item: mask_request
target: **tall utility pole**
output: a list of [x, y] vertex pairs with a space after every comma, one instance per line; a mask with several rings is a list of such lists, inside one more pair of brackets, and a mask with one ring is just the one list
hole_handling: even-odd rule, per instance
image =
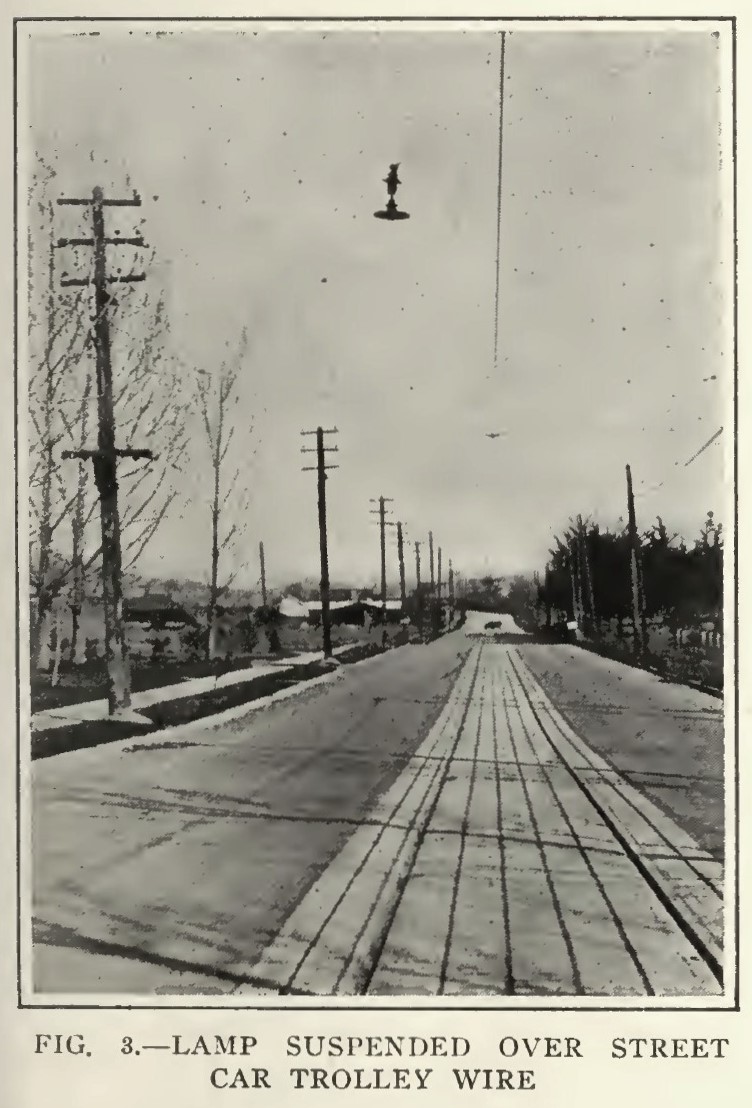
[[589, 634], [594, 634], [597, 626], [593, 581], [588, 550], [586, 528], [581, 516], [577, 516], [578, 549], [579, 561], [581, 570], [583, 601], [587, 600], [587, 625]]
[[259, 546], [260, 568], [262, 599], [262, 604], [265, 609], [267, 606], [267, 590], [266, 585], [265, 562], [264, 546], [263, 541], [260, 541]]
[[440, 603], [441, 602], [442, 584], [442, 552], [441, 547], [438, 547], [437, 558], [437, 597]]
[[416, 615], [418, 630], [422, 634], [422, 604], [421, 581], [420, 542], [415, 540], [416, 583]]
[[406, 602], [406, 592], [405, 569], [404, 556], [403, 533], [403, 525], [401, 521], [397, 521], [397, 535], [400, 583], [400, 593], [402, 609], [404, 610]]
[[569, 559], [572, 595], [573, 619], [581, 629], [582, 619], [581, 588], [581, 576], [579, 570], [578, 544], [576, 536], [570, 536], [569, 543]]
[[628, 531], [631, 554], [631, 573], [634, 634], [634, 651], [639, 658], [644, 654], [646, 647], [646, 636], [640, 542], [637, 531], [631, 471], [630, 465], [626, 464], [626, 471], [628, 511]]
[[448, 587], [450, 611], [450, 623], [453, 622], [455, 602], [454, 575], [452, 560], [450, 557], [448, 564]]
[[550, 562], [547, 562], [545, 570], [544, 582], [545, 598], [545, 607], [546, 617], [545, 626], [548, 631], [551, 627], [551, 567]]
[[433, 598], [435, 591], [435, 575], [434, 554], [433, 533], [429, 530], [429, 550], [430, 576], [431, 594]]
[[392, 498], [386, 498], [381, 496], [377, 499], [371, 499], [371, 503], [378, 503], [378, 509], [372, 510], [372, 514], [377, 514], [379, 517], [380, 539], [381, 573], [381, 591], [382, 623], [386, 625], [387, 606], [386, 563], [386, 527], [395, 525], [386, 521], [386, 502], [392, 502]]
[[108, 312], [112, 300], [107, 284], [145, 281], [145, 274], [107, 275], [106, 245], [126, 245], [142, 248], [145, 244], [141, 237], [107, 237], [105, 233], [104, 210], [106, 206], [139, 207], [142, 199], [135, 193], [132, 199], [105, 199], [102, 188], [94, 187], [91, 198], [59, 198], [57, 204], [91, 207], [92, 238], [60, 238], [57, 247], [93, 247], [93, 278], [61, 278], [62, 286], [94, 286], [94, 309], [93, 338], [95, 350], [98, 411], [97, 448], [92, 450], [64, 451], [63, 457], [91, 458], [100, 504], [102, 560], [102, 587], [105, 624], [105, 650], [108, 673], [108, 706], [110, 714], [129, 708], [131, 700], [130, 670], [123, 625], [122, 568], [121, 536], [118, 502], [117, 461], [119, 457], [152, 459], [151, 450], [116, 448], [111, 358], [111, 343]]
[[327, 659], [332, 656], [330, 605], [330, 589], [328, 556], [326, 509], [326, 470], [340, 468], [336, 465], [327, 465], [325, 461], [326, 452], [337, 452], [339, 447], [325, 447], [324, 442], [324, 434], [338, 434], [337, 427], [325, 430], [320, 426], [314, 431], [301, 431], [301, 435], [316, 435], [316, 448], [301, 448], [302, 453], [313, 452], [317, 453], [317, 465], [302, 467], [303, 471], [316, 471], [318, 476], [318, 511], [320, 546], [321, 577], [320, 582], [320, 597], [322, 612], [322, 627], [324, 655]]

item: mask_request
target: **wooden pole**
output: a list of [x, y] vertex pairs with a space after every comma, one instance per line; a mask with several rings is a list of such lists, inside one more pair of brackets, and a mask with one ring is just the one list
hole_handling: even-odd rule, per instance
[[631, 470], [630, 465], [626, 464], [628, 515], [628, 530], [631, 554], [631, 567], [632, 601], [634, 632], [633, 642], [635, 654], [640, 657], [644, 654], [646, 647], [646, 634], [642, 582], [641, 550], [637, 530]]
[[267, 606], [267, 592], [266, 583], [265, 564], [264, 545], [262, 540], [259, 544], [260, 570], [261, 578], [262, 604], [265, 609]]
[[317, 451], [318, 511], [320, 542], [321, 580], [320, 581], [320, 595], [322, 610], [322, 628], [324, 656], [328, 658], [332, 655], [330, 612], [330, 591], [326, 513], [326, 484], [324, 434], [323, 428], [319, 426], [316, 431]]
[[91, 198], [59, 198], [58, 204], [91, 207], [92, 237], [88, 239], [59, 239], [58, 246], [88, 246], [93, 248], [93, 278], [62, 279], [60, 284], [69, 286], [93, 284], [95, 312], [92, 331], [95, 351], [98, 425], [97, 450], [64, 451], [62, 457], [91, 457], [100, 504], [102, 560], [102, 585], [105, 626], [105, 651], [108, 673], [108, 705], [110, 714], [129, 708], [131, 701], [130, 669], [124, 634], [123, 616], [121, 539], [118, 500], [117, 457], [152, 458], [151, 450], [120, 449], [116, 447], [109, 318], [110, 294], [107, 286], [112, 282], [139, 282], [145, 280], [145, 274], [107, 275], [106, 245], [144, 246], [142, 237], [105, 237], [104, 206], [139, 207], [142, 201], [136, 194], [130, 199], [105, 199], [102, 188], [98, 186], [92, 190]]
[[406, 592], [405, 569], [404, 557], [403, 534], [402, 522], [398, 521], [397, 526], [398, 558], [399, 558], [400, 590], [401, 604], [404, 611], [406, 601]]
[[414, 545], [415, 547], [416, 571], [416, 616], [418, 631], [422, 635], [423, 619], [423, 607], [421, 581], [420, 541], [416, 541]]
[[592, 635], [596, 631], [597, 622], [593, 582], [587, 543], [586, 529], [580, 514], [577, 518], [578, 532], [578, 550], [582, 579], [583, 601], [587, 599], [587, 623], [588, 633]]
[[435, 592], [435, 576], [434, 553], [433, 535], [431, 531], [429, 531], [429, 551], [430, 573], [430, 579], [431, 595], [433, 596]]

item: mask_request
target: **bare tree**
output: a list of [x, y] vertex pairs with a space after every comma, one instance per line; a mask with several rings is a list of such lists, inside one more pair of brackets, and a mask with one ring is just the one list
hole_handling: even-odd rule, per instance
[[[180, 478], [189, 442], [184, 420], [191, 400], [187, 395], [181, 400], [181, 371], [177, 359], [166, 354], [165, 339], [168, 330], [164, 316], [164, 300], [160, 297], [147, 321], [145, 337], [127, 349], [120, 366], [115, 402], [118, 419], [118, 435], [122, 442], [155, 444], [155, 459], [149, 463], [136, 462], [119, 472], [118, 479], [123, 492], [121, 531], [123, 538], [124, 569], [134, 578], [138, 561], [166, 518], [170, 508], [181, 494]], [[57, 588], [68, 586], [71, 592], [71, 611], [74, 627], [79, 619], [86, 575], [102, 556], [98, 533], [87, 534], [87, 527], [96, 515], [97, 499], [84, 462], [71, 462], [79, 468], [71, 521], [72, 535], [72, 557], [53, 581]], [[76, 426], [68, 428], [69, 435], [84, 445], [88, 434], [90, 381], [87, 377]], [[142, 307], [149, 311], [148, 295]], [[76, 644], [71, 641], [71, 654]]]
[[[239, 371], [247, 350], [247, 331], [243, 329], [238, 349], [231, 362], [225, 361], [214, 379], [204, 370], [196, 371], [196, 391], [210, 454], [212, 485], [210, 502], [211, 524], [211, 549], [207, 617], [206, 658], [215, 658], [217, 651], [217, 609], [220, 598], [229, 589], [237, 574], [239, 567], [225, 576], [223, 584], [219, 583], [220, 556], [231, 551], [247, 527], [247, 489], [239, 485], [240, 469], [236, 467], [228, 480], [226, 463], [235, 432], [231, 409], [238, 404], [237, 384]], [[223, 512], [232, 498], [234, 502], [229, 525], [225, 523]]]
[[47, 192], [56, 174], [53, 168], [39, 157], [29, 191], [28, 255], [29, 259], [29, 354], [31, 365], [28, 381], [28, 407], [30, 438], [29, 499], [31, 514], [30, 543], [31, 633], [32, 656], [37, 664], [45, 643], [44, 632], [55, 595], [50, 582], [60, 562], [56, 541], [59, 530], [74, 502], [60, 482], [60, 452], [66, 443], [65, 409], [72, 399], [68, 389], [72, 372], [81, 360], [88, 338], [84, 320], [84, 300], [81, 293], [62, 295], [58, 287], [54, 239], [53, 207]]
[[[75, 659], [80, 636], [81, 613], [88, 582], [95, 587], [95, 567], [102, 554], [96, 523], [97, 498], [89, 462], [62, 459], [63, 451], [90, 447], [96, 424], [95, 398], [91, 371], [91, 301], [86, 289], [63, 287], [61, 267], [67, 265], [85, 271], [90, 259], [74, 249], [62, 259], [55, 245], [60, 229], [56, 224], [54, 161], [37, 154], [27, 189], [28, 235], [28, 385], [31, 638], [31, 653], [34, 666], [47, 665], [54, 604], [63, 593], [70, 603], [70, 657]], [[116, 417], [119, 443], [153, 446], [158, 460], [121, 467], [118, 476], [123, 498], [121, 521], [125, 569], [136, 575], [141, 557], [182, 492], [180, 478], [187, 449], [185, 414], [191, 400], [181, 392], [181, 366], [169, 352], [169, 330], [162, 296], [153, 297], [148, 285], [124, 286], [109, 303], [113, 348]]]

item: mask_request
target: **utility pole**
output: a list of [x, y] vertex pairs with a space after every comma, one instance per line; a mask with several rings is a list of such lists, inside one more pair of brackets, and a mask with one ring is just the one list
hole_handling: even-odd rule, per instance
[[91, 198], [59, 198], [57, 204], [91, 207], [92, 238], [60, 238], [57, 246], [93, 247], [93, 278], [61, 278], [61, 286], [94, 286], [94, 312], [93, 336], [96, 358], [96, 375], [98, 410], [98, 433], [96, 450], [63, 451], [63, 458], [91, 458], [100, 504], [102, 559], [102, 587], [105, 624], [105, 649], [108, 673], [108, 706], [110, 714], [127, 709], [131, 701], [130, 670], [123, 625], [122, 560], [117, 477], [117, 461], [119, 457], [151, 459], [155, 457], [149, 449], [116, 449], [111, 359], [111, 345], [108, 310], [112, 300], [107, 287], [111, 283], [131, 283], [145, 280], [145, 274], [107, 275], [106, 245], [126, 245], [143, 248], [143, 237], [106, 237], [103, 211], [106, 206], [139, 207], [142, 201], [136, 192], [131, 199], [105, 199], [102, 188], [97, 186], [93, 189]]
[[637, 531], [631, 471], [630, 465], [626, 464], [626, 471], [628, 511], [628, 531], [631, 554], [631, 572], [634, 633], [634, 653], [640, 658], [644, 655], [646, 647], [646, 636], [640, 543]]
[[546, 629], [550, 631], [551, 623], [551, 567], [550, 562], [547, 562], [545, 570], [544, 582], [545, 608], [546, 616], [545, 625]]
[[320, 546], [321, 577], [320, 582], [320, 596], [322, 612], [322, 628], [324, 656], [328, 659], [332, 654], [330, 608], [330, 589], [328, 559], [326, 508], [326, 470], [339, 468], [338, 465], [327, 465], [325, 461], [326, 452], [337, 452], [339, 447], [325, 447], [324, 442], [324, 434], [338, 434], [337, 427], [325, 430], [320, 426], [314, 431], [301, 431], [301, 435], [316, 435], [316, 448], [301, 448], [301, 453], [312, 452], [317, 453], [317, 466], [303, 466], [302, 471], [316, 471], [318, 476], [318, 511]]
[[569, 558], [572, 595], [573, 619], [576, 623], [578, 628], [581, 628], [582, 618], [581, 591], [581, 581], [579, 569], [578, 546], [576, 536], [570, 536], [569, 543]]
[[422, 593], [421, 588], [421, 571], [420, 550], [421, 542], [415, 541], [414, 546], [415, 550], [416, 572], [416, 618], [419, 633], [422, 637], [423, 621]]
[[442, 585], [442, 551], [441, 547], [438, 547], [437, 558], [437, 598], [440, 604], [441, 601]]
[[393, 498], [386, 498], [381, 496], [377, 499], [371, 499], [370, 503], [378, 503], [378, 508], [370, 513], [379, 515], [380, 541], [381, 571], [381, 592], [382, 622], [385, 628], [387, 620], [387, 609], [386, 605], [387, 597], [386, 572], [386, 526], [394, 526], [394, 523], [386, 521], [386, 502], [392, 502]]
[[397, 535], [400, 583], [400, 593], [402, 609], [404, 610], [406, 602], [406, 592], [405, 569], [404, 557], [403, 534], [403, 526], [401, 521], [397, 521]]
[[577, 516], [578, 553], [581, 572], [581, 586], [583, 597], [583, 605], [587, 600], [587, 623], [588, 631], [591, 635], [595, 633], [597, 623], [593, 582], [588, 549], [586, 528], [581, 515]]
[[267, 590], [266, 585], [265, 562], [264, 545], [262, 540], [259, 544], [260, 568], [261, 580], [262, 602], [263, 607], [267, 608]]
[[452, 560], [450, 557], [448, 565], [448, 587], [450, 611], [450, 625], [453, 621], [454, 617], [455, 598], [454, 579]]
[[431, 596], [433, 597], [435, 590], [435, 577], [434, 554], [433, 533], [429, 530], [429, 550], [430, 574]]

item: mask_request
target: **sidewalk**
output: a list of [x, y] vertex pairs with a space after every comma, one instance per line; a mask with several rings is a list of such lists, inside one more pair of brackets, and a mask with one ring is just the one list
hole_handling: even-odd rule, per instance
[[181, 725], [244, 712], [247, 706], [257, 705], [287, 694], [298, 687], [332, 674], [340, 665], [362, 660], [357, 645], [345, 643], [335, 648], [333, 658], [326, 660], [321, 652], [311, 651], [277, 661], [265, 659], [248, 668], [214, 676], [189, 678], [177, 683], [133, 693], [131, 708], [111, 716], [105, 699], [63, 706], [34, 713], [31, 722], [31, 759], [44, 758], [84, 748], [158, 733]]
[[[165, 702], [212, 692], [219, 689], [244, 684], [271, 673], [284, 673], [296, 667], [324, 660], [321, 651], [311, 651], [277, 661], [262, 659], [250, 667], [221, 674], [187, 679], [176, 684], [151, 688], [133, 694], [131, 708], [133, 713]], [[31, 727], [33, 732], [48, 731], [78, 723], [109, 720], [108, 705], [106, 698], [39, 711], [32, 715]], [[352, 648], [352, 644], [343, 644], [333, 650], [335, 656]], [[125, 721], [137, 723], [138, 719], [125, 717]]]

